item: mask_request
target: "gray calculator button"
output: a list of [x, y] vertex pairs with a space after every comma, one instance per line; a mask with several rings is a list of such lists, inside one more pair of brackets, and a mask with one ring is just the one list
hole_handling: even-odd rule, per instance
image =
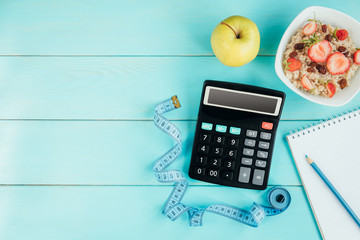
[[254, 149], [252, 149], [244, 148], [243, 151], [243, 155], [248, 156], [253, 156], [254, 154]]
[[270, 140], [271, 138], [271, 133], [263, 132], [260, 133], [260, 138], [266, 140]]
[[258, 160], [255, 161], [255, 166], [258, 167], [265, 168], [266, 166], [266, 161]]
[[265, 171], [263, 170], [255, 169], [254, 172], [252, 183], [255, 185], [263, 185]]
[[250, 170], [252, 169], [245, 167], [241, 167], [240, 170], [238, 181], [243, 183], [247, 183], [249, 182], [250, 174]]
[[256, 141], [251, 139], [245, 139], [245, 143], [244, 141], [245, 146], [254, 147], [256, 143]]
[[256, 138], [257, 136], [257, 131], [253, 130], [247, 130], [246, 132], [246, 136], [249, 137], [251, 137]]
[[267, 158], [268, 156], [268, 152], [264, 151], [257, 151], [257, 157], [262, 158]]
[[253, 159], [249, 158], [242, 158], [241, 163], [244, 165], [252, 165], [252, 163]]
[[270, 143], [268, 142], [259, 141], [258, 147], [264, 149], [269, 149]]

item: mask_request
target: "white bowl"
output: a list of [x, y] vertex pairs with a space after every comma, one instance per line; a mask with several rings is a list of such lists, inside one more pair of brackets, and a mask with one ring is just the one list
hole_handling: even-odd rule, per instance
[[303, 10], [292, 22], [284, 33], [277, 50], [275, 62], [275, 70], [279, 78], [292, 90], [299, 95], [313, 102], [324, 105], [333, 106], [341, 106], [349, 102], [360, 90], [360, 68], [351, 79], [350, 86], [337, 93], [331, 98], [327, 98], [320, 96], [311, 95], [296, 88], [284, 74], [282, 65], [284, 52], [287, 44], [289, 43], [291, 38], [298, 30], [303, 28], [307, 22], [308, 19], [313, 19], [315, 11], [316, 18], [324, 23], [329, 24], [334, 27], [345, 29], [349, 32], [349, 35], [353, 40], [356, 47], [360, 47], [360, 23], [351, 17], [339, 11], [328, 8], [316, 6], [312, 6]]

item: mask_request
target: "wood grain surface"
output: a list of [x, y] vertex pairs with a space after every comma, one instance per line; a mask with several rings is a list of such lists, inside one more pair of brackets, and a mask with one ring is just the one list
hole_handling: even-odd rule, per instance
[[[308, 6], [319, 5], [337, 9], [359, 20], [360, 5], [358, 0], [285, 1], [245, 0], [184, 1], [146, 0], [127, 1], [105, 0], [56, 1], [36, 0], [2, 0], [0, 7], [0, 239], [8, 240], [31, 239], [228, 239], [265, 239], [269, 240], [288, 239], [321, 239], [284, 136], [292, 130], [359, 106], [359, 96], [343, 107], [333, 108], [313, 104], [290, 91], [277, 77], [274, 70], [275, 53], [282, 34], [295, 16]], [[270, 186], [284, 186], [291, 192], [292, 202], [288, 210], [279, 216], [268, 218], [256, 229], [213, 214], [206, 214], [202, 228], [191, 228], [185, 215], [173, 223], [161, 214], [161, 209], [173, 186], [156, 182], [152, 170], [152, 163], [174, 143], [152, 123], [154, 105], [176, 93], [183, 108], [165, 115], [179, 127], [183, 134], [183, 155], [172, 167], [187, 173], [202, 83], [207, 79], [244, 83], [285, 91], [287, 97], [276, 140], [272, 167], [269, 182]], [[220, 21], [231, 15], [243, 15], [253, 20], [261, 32], [261, 47], [258, 57], [252, 62], [240, 68], [233, 68], [222, 65], [213, 55], [210, 44], [210, 36], [213, 29]], [[190, 186], [183, 202], [203, 208], [212, 203], [226, 203], [246, 209], [255, 201], [266, 205], [264, 191], [238, 189], [209, 184], [189, 179]]]

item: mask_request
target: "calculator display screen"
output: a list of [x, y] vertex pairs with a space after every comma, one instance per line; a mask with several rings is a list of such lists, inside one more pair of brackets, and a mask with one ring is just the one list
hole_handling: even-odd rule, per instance
[[220, 107], [243, 111], [253, 112], [258, 113], [276, 116], [278, 115], [282, 99], [279, 97], [272, 96], [254, 93], [221, 88], [209, 86], [207, 86], [205, 91], [204, 102], [205, 105], [215, 106]]

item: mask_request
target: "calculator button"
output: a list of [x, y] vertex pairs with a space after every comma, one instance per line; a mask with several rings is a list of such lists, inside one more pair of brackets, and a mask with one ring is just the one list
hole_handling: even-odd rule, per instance
[[267, 122], [262, 122], [261, 127], [263, 129], [268, 130], [272, 130], [273, 128], [273, 123]]
[[197, 175], [204, 176], [205, 174], [205, 168], [197, 167], [195, 167], [195, 174]]
[[264, 149], [269, 149], [270, 143], [268, 142], [259, 141], [258, 147]]
[[218, 147], [214, 147], [216, 148], [213, 148], [213, 154], [217, 156], [221, 156], [223, 152], [223, 148]]
[[237, 154], [237, 150], [232, 149], [228, 149], [230, 150], [227, 150], [226, 156], [230, 158], [236, 158]]
[[248, 156], [253, 156], [254, 154], [254, 149], [252, 149], [244, 148], [243, 151], [243, 155]]
[[268, 152], [264, 151], [257, 151], [257, 157], [262, 158], [267, 158], [268, 156]]
[[247, 130], [246, 132], [246, 136], [249, 137], [251, 137], [256, 138], [257, 136], [257, 131], [253, 130]]
[[210, 164], [211, 166], [216, 167], [220, 167], [221, 165], [221, 159], [217, 158], [213, 158], [215, 159], [211, 159]]
[[224, 166], [229, 169], [234, 169], [235, 163], [235, 161], [230, 161], [228, 160], [224, 162]]
[[241, 129], [241, 128], [234, 127], [230, 127], [230, 131], [229, 129], [230, 134], [239, 135], [240, 135]]
[[255, 185], [262, 185], [264, 180], [265, 171], [263, 170], [255, 169], [254, 172], [252, 183]]
[[197, 156], [196, 159], [196, 163], [203, 165], [207, 164], [207, 157], [205, 156]]
[[201, 143], [198, 147], [198, 152], [203, 153], [208, 153], [209, 151], [209, 146], [207, 145], [201, 145]]
[[222, 178], [225, 180], [230, 180], [230, 182], [233, 178], [233, 173], [231, 172], [225, 172], [222, 174]]
[[205, 130], [211, 131], [213, 126], [213, 124], [204, 122], [203, 121], [201, 127], [204, 131]]
[[208, 176], [215, 178], [218, 178], [219, 174], [219, 170], [217, 170], [211, 169], [210, 171], [209, 169]]
[[245, 146], [254, 147], [256, 143], [256, 141], [252, 139], [245, 139], [245, 143], [244, 141]]
[[227, 129], [227, 126], [221, 125], [216, 125], [216, 131], [218, 132], [225, 133]]
[[249, 158], [242, 158], [241, 163], [244, 165], [252, 165], [252, 163], [253, 159]]
[[211, 135], [206, 133], [201, 133], [199, 139], [200, 143], [201, 142], [209, 143], [211, 138]]
[[271, 133], [261, 132], [260, 134], [260, 138], [266, 140], [270, 140], [271, 138]]
[[225, 137], [223, 136], [215, 136], [214, 141], [216, 144], [224, 144], [225, 140]]
[[228, 145], [235, 147], [237, 147], [239, 143], [239, 139], [235, 138], [232, 138], [228, 139]]
[[255, 161], [255, 166], [258, 167], [265, 168], [266, 166], [266, 161], [258, 160]]
[[247, 183], [249, 182], [250, 174], [250, 170], [252, 169], [245, 167], [241, 167], [240, 170], [238, 181], [243, 183]]

